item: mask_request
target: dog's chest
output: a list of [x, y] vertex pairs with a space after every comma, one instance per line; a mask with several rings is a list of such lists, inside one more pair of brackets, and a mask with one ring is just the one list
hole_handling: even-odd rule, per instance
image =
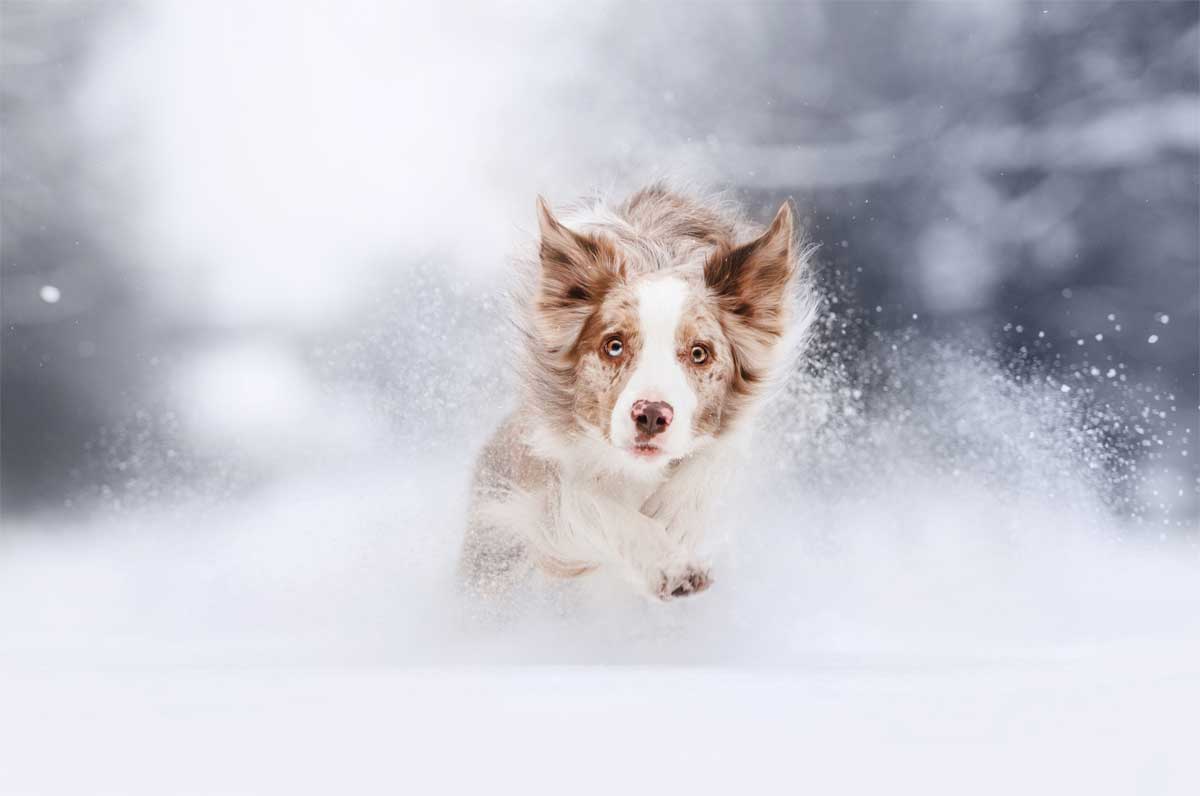
[[603, 479], [601, 486], [604, 493], [622, 505], [637, 512], [664, 482], [666, 478], [640, 479], [617, 477]]

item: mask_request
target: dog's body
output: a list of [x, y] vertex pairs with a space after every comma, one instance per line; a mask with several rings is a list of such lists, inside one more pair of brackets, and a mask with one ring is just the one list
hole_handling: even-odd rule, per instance
[[657, 186], [640, 191], [621, 204], [596, 203], [566, 216], [561, 223], [539, 199], [540, 246], [528, 265], [529, 288], [518, 302], [524, 349], [522, 404], [490, 440], [479, 460], [461, 569], [472, 589], [486, 596], [505, 592], [534, 568], [558, 577], [578, 576], [603, 566], [614, 566], [645, 594], [665, 600], [702, 591], [712, 582], [708, 567], [696, 557], [710, 498], [722, 488], [749, 434], [754, 412], [812, 316], [812, 301], [801, 273], [807, 253], [795, 242], [791, 212], [786, 203], [762, 235], [723, 202], [688, 197]]

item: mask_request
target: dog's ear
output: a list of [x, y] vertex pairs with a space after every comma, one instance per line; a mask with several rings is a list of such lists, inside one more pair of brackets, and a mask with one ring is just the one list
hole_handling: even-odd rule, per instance
[[562, 306], [575, 302], [597, 302], [616, 276], [613, 247], [606, 240], [570, 230], [555, 218], [544, 198], [537, 196], [537, 209], [540, 234], [539, 257], [541, 264], [543, 298], [557, 301]]
[[598, 237], [574, 232], [556, 219], [544, 198], [538, 195], [537, 207], [540, 235], [539, 255], [544, 279], [561, 288], [563, 297], [584, 301], [593, 299], [594, 281], [612, 273], [614, 251], [608, 242]]
[[777, 325], [782, 334], [781, 319], [789, 285], [794, 275], [794, 224], [790, 203], [785, 201], [767, 230], [759, 238], [738, 247], [721, 249], [714, 253], [705, 264], [704, 275], [706, 284], [717, 297], [724, 309], [751, 325], [768, 332]]
[[541, 267], [537, 303], [540, 330], [552, 351], [564, 352], [573, 346], [586, 321], [611, 287], [621, 277], [612, 243], [603, 238], [575, 232], [557, 220], [544, 199], [540, 196], [536, 199], [540, 234], [539, 257]]

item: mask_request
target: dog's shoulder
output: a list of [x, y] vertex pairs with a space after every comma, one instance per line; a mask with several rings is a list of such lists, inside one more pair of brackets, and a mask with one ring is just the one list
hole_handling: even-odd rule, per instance
[[496, 430], [481, 451], [476, 463], [476, 484], [488, 490], [502, 489], [507, 490], [516, 489], [531, 491], [552, 482], [556, 476], [554, 464], [536, 453], [531, 442], [532, 424], [531, 419], [519, 410], [510, 415]]

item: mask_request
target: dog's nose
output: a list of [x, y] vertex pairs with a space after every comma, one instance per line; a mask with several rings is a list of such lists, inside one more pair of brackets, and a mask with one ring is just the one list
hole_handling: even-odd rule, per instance
[[634, 402], [632, 409], [631, 416], [639, 433], [648, 436], [653, 436], [665, 432], [673, 419], [673, 409], [667, 402], [639, 400]]

